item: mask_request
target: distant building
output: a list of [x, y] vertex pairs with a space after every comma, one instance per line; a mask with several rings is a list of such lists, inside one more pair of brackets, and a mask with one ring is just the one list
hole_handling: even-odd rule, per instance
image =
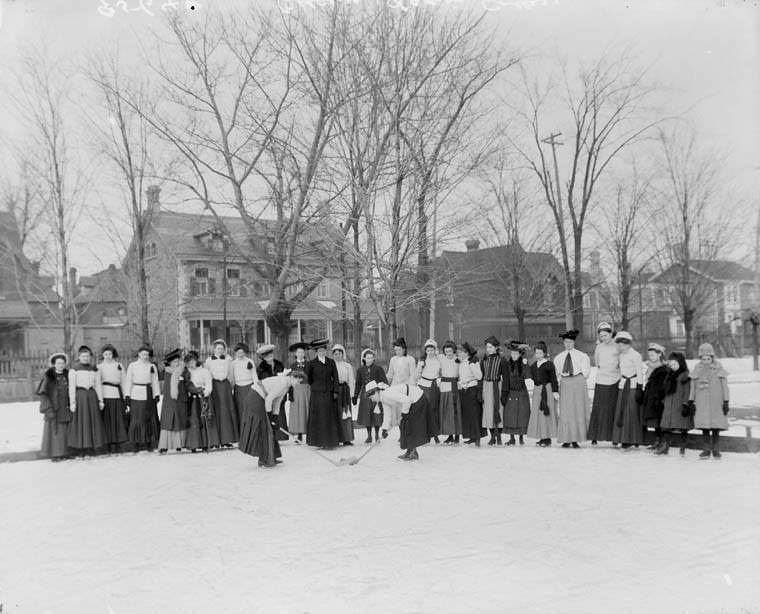
[[77, 281], [75, 268], [70, 271], [72, 286], [77, 289], [74, 299], [79, 332], [78, 340], [98, 351], [100, 347], [106, 343], [112, 343], [118, 348], [133, 350], [134, 338], [127, 325], [127, 283], [123, 272], [112, 264], [104, 270], [89, 276], [83, 276]]
[[614, 303], [611, 288], [601, 266], [601, 253], [597, 250], [593, 250], [589, 258], [589, 270], [582, 272], [583, 288], [582, 286], [584, 315], [582, 336], [583, 340], [589, 343], [594, 341], [597, 336], [597, 326], [603, 322], [614, 323]]

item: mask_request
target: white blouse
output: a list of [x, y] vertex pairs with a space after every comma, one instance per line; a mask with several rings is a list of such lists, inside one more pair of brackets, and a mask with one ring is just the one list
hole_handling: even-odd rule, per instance
[[[404, 385], [394, 385], [380, 391], [380, 399], [383, 404], [389, 403], [395, 405], [400, 406], [400, 413], [407, 414], [412, 404], [419, 400], [423, 395], [423, 390], [419, 387], [415, 385]], [[407, 387], [409, 392], [407, 393]]]
[[353, 393], [355, 386], [355, 376], [353, 368], [347, 361], [342, 360], [340, 361], [335, 361], [338, 373], [340, 383], [347, 383], [351, 392]]
[[420, 360], [417, 365], [418, 385], [430, 388], [433, 380], [437, 380], [441, 374], [441, 360], [436, 356], [431, 358], [425, 357], [424, 362]]
[[290, 380], [289, 376], [278, 375], [266, 378], [255, 383], [253, 387], [265, 401], [265, 407], [266, 411], [278, 415], [280, 411], [282, 398], [286, 395], [290, 387]]
[[214, 358], [210, 357], [206, 359], [204, 365], [211, 375], [212, 379], [221, 380], [228, 379], [230, 372], [230, 364], [232, 361], [226, 356], [223, 358]]
[[[231, 361], [229, 372], [229, 378], [232, 385], [244, 386], [253, 384], [258, 381], [258, 377], [255, 362], [250, 358], [241, 359], [235, 359]], [[250, 369], [248, 368], [249, 364], [253, 367]]]
[[594, 360], [597, 367], [596, 383], [602, 385], [612, 385], [617, 383], [620, 378], [620, 362], [618, 344], [614, 342], [604, 343], [599, 342], [596, 346], [594, 356]]
[[573, 374], [576, 375], [582, 374], [585, 378], [589, 377], [591, 369], [590, 360], [588, 355], [576, 349], [562, 351], [554, 359], [554, 363], [558, 378], [563, 375], [565, 359], [569, 351], [573, 368]]
[[191, 381], [195, 386], [203, 389], [203, 394], [206, 398], [210, 396], [213, 388], [211, 373], [205, 367], [199, 366], [193, 369], [188, 369]]
[[476, 362], [472, 363], [467, 361], [459, 364], [459, 380], [458, 385], [460, 389], [467, 389], [478, 385], [478, 383], [483, 377], [482, 371], [480, 366], [480, 362]]
[[131, 399], [144, 401], [147, 400], [147, 388], [145, 384], [150, 384], [152, 387], [152, 393], [154, 397], [159, 395], [160, 391], [157, 370], [155, 366], [151, 363], [138, 360], [133, 362], [128, 366], [125, 379], [124, 396], [129, 396]]
[[126, 371], [118, 361], [103, 361], [98, 366], [98, 382], [97, 384], [101, 391], [103, 399], [120, 399], [120, 392], [116, 385], [121, 386], [121, 390], [123, 395], [126, 388]]
[[97, 371], [93, 370], [87, 370], [71, 369], [68, 374], [70, 405], [72, 408], [76, 408], [76, 388], [95, 389], [99, 400], [102, 400], [102, 395], [97, 385]]
[[639, 385], [643, 386], [644, 380], [644, 366], [641, 354], [631, 348], [620, 353], [620, 365], [621, 377], [619, 385], [619, 389], [623, 389], [626, 380], [622, 378], [630, 378], [630, 387], [634, 388]]
[[413, 357], [407, 355], [405, 356], [395, 356], [391, 357], [387, 374], [386, 373], [389, 384], [415, 384], [416, 380], [416, 364]]
[[459, 377], [459, 364], [457, 361], [456, 356], [449, 358], [444, 355], [440, 355], [440, 371], [442, 377]]

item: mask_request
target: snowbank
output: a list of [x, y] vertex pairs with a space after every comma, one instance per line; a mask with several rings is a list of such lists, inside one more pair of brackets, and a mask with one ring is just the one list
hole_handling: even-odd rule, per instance
[[[327, 612], [331, 613], [450, 612], [592, 613], [597, 612], [760, 612], [760, 523], [760, 456], [731, 454], [718, 461], [698, 461], [693, 450], [685, 457], [654, 457], [642, 450], [580, 449], [424, 447], [419, 463], [398, 462], [395, 436], [370, 452], [359, 465], [335, 468], [306, 447], [285, 444], [285, 464], [275, 469], [258, 469], [254, 460], [234, 450], [201, 455], [132, 455], [62, 463], [36, 462], [0, 465], [0, 491], [5, 495], [0, 530], [0, 599], [4, 614]], [[332, 453], [334, 458], [360, 452], [362, 445]]]

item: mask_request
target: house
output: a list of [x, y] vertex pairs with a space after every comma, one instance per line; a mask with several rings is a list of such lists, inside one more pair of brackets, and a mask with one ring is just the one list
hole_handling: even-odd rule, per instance
[[31, 261], [23, 254], [18, 229], [14, 215], [7, 211], [0, 211], [0, 355], [23, 354], [32, 351], [52, 351], [61, 347], [63, 338], [60, 322], [59, 296], [54, 289], [54, 281], [52, 277], [40, 275], [39, 264]]
[[[215, 338], [225, 338], [231, 344], [245, 340], [251, 347], [271, 341], [272, 335], [264, 319], [264, 310], [268, 305], [271, 289], [252, 263], [238, 248], [253, 239], [264, 243], [268, 254], [275, 249], [274, 221], [261, 220], [261, 236], [252, 238], [244, 222], [238, 217], [214, 217], [197, 213], [183, 213], [166, 210], [160, 206], [157, 187], [150, 187], [148, 191], [149, 208], [148, 215], [149, 222], [145, 237], [148, 292], [149, 327], [154, 346], [158, 348], [182, 347], [206, 350]], [[321, 282], [314, 292], [297, 306], [292, 316], [291, 342], [323, 336], [333, 337], [334, 323], [342, 317], [340, 310], [341, 288], [339, 272]], [[128, 252], [124, 268], [129, 272], [133, 245]], [[290, 298], [301, 288], [293, 284], [286, 292]], [[314, 229], [314, 238], [325, 229]], [[130, 321], [135, 310], [129, 306]]]
[[590, 343], [597, 338], [597, 326], [603, 322], [615, 322], [614, 311], [614, 303], [611, 289], [601, 265], [601, 253], [597, 250], [593, 250], [589, 256], [589, 269], [582, 272], [583, 313], [584, 312], [582, 337], [586, 343]]
[[125, 348], [136, 343], [134, 336], [128, 327], [127, 316], [127, 302], [128, 296], [126, 279], [122, 270], [111, 264], [104, 270], [89, 276], [82, 276], [77, 281], [77, 272], [75, 268], [70, 269], [71, 287], [75, 288], [74, 303], [77, 314], [78, 331], [77, 340], [91, 347], [96, 351], [106, 343], [112, 343], [118, 348]]
[[[435, 282], [434, 306], [435, 338], [440, 342], [446, 339], [469, 340], [474, 346], [482, 346], [484, 339], [493, 334], [504, 340], [524, 336], [527, 343], [543, 339], [552, 345], [564, 327], [562, 273], [558, 260], [549, 253], [526, 251], [519, 244], [481, 248], [478, 239], [466, 240], [466, 251], [444, 251], [433, 263]], [[418, 330], [415, 314], [411, 312], [405, 318], [407, 342], [416, 347], [424, 341]]]

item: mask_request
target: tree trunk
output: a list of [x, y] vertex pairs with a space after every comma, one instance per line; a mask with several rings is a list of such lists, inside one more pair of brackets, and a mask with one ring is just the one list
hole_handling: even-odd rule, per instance
[[138, 313], [140, 337], [141, 343], [149, 343], [150, 339], [148, 308], [147, 276], [145, 262], [145, 251], [144, 228], [143, 223], [138, 221], [136, 228], [137, 258], [138, 294]]
[[760, 324], [760, 314], [755, 314], [751, 320], [753, 344], [753, 370], [756, 371], [760, 370], [759, 366], [760, 344], [758, 333], [758, 328]]
[[347, 302], [348, 284], [347, 280], [348, 274], [345, 261], [345, 250], [341, 249], [340, 257], [341, 283], [341, 313], [342, 317], [341, 322], [341, 326], [342, 342], [344, 345], [348, 343], [348, 307]]
[[693, 357], [694, 346], [693, 331], [693, 319], [689, 310], [684, 310], [683, 320], [685, 335], [685, 353], [687, 357]]
[[361, 270], [359, 265], [358, 256], [360, 247], [359, 234], [359, 222], [356, 218], [353, 227], [354, 251], [354, 258], [355, 258], [353, 275], [354, 283], [352, 296], [353, 308], [353, 340], [354, 348], [357, 353], [361, 352], [363, 332], [363, 324], [361, 310]]
[[264, 314], [265, 320], [271, 332], [273, 342], [276, 347], [275, 352], [276, 356], [285, 364], [288, 357], [288, 348], [289, 336], [291, 329], [291, 320], [293, 309], [288, 302], [280, 298], [275, 299], [273, 296]]
[[417, 281], [417, 291], [421, 293], [418, 302], [419, 326], [421, 343], [425, 341], [429, 332], [430, 322], [430, 300], [427, 288], [430, 279], [429, 270], [428, 239], [427, 241], [428, 221], [427, 214], [425, 210], [425, 199], [424, 194], [419, 197], [417, 204], [418, 210], [418, 266], [416, 279]]
[[584, 331], [583, 326], [584, 317], [583, 298], [582, 256], [581, 251], [581, 240], [583, 235], [577, 230], [574, 234], [574, 269], [572, 283], [571, 308], [572, 312], [572, 328], [577, 329], [582, 337]]
[[525, 320], [525, 310], [520, 307], [515, 307], [515, 313], [517, 321], [517, 335], [519, 340], [523, 341], [526, 339]]

